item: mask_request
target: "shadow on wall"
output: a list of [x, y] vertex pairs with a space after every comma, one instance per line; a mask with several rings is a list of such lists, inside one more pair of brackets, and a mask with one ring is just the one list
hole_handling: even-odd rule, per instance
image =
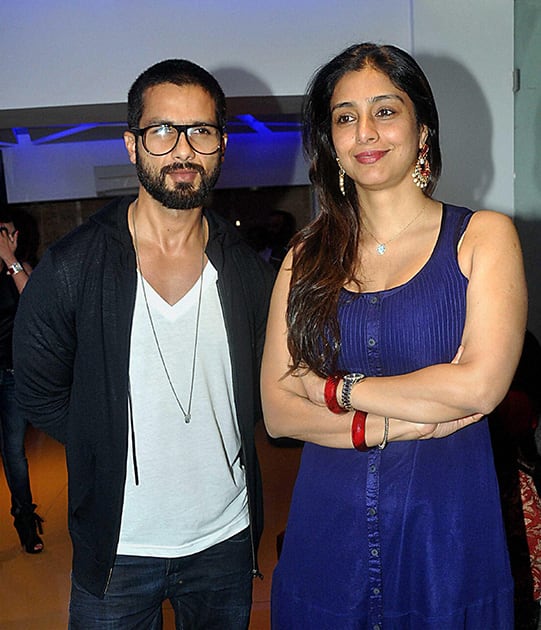
[[451, 58], [421, 54], [416, 57], [427, 76], [432, 87], [438, 108], [440, 123], [440, 139], [443, 165], [442, 174], [436, 193], [438, 199], [475, 209], [486, 207], [485, 196], [493, 181], [494, 171], [492, 152], [493, 126], [491, 115], [486, 98], [475, 78], [465, 66]]
[[[300, 130], [294, 112], [283, 111], [283, 101], [271, 94], [270, 88], [261, 78], [238, 67], [223, 67], [212, 70], [214, 75], [220, 83], [227, 96], [237, 94], [240, 86], [255, 98], [233, 100], [228, 106], [231, 122], [228, 126], [229, 139], [219, 187], [232, 188], [242, 186], [287, 186], [308, 184], [307, 168], [302, 155]], [[242, 111], [242, 103], [250, 100], [250, 111]]]
[[[485, 197], [494, 179], [494, 159], [492, 154], [493, 124], [487, 100], [479, 84], [466, 67], [453, 59], [420, 53], [416, 58], [427, 75], [433, 89], [440, 117], [440, 135], [443, 167], [441, 179], [436, 192], [436, 198], [475, 209], [487, 207]], [[528, 326], [537, 337], [541, 339], [541, 248], [541, 161], [541, 101], [533, 108], [528, 100], [526, 129], [523, 128], [524, 142], [536, 142], [530, 160], [520, 160], [520, 154], [515, 156], [517, 172], [515, 183], [515, 208], [504, 209], [513, 214], [522, 243], [529, 294], [529, 313]], [[535, 195], [526, 193], [535, 187]], [[516, 116], [521, 115], [516, 103]], [[524, 148], [528, 155], [531, 148]]]

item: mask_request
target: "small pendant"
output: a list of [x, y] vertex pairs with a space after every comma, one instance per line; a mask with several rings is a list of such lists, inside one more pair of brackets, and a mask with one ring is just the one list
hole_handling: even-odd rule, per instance
[[191, 413], [186, 413], [184, 419], [186, 424], [190, 423], [191, 419]]
[[386, 247], [385, 244], [381, 243], [380, 243], [376, 249], [376, 250], [379, 255], [383, 255], [386, 251]]

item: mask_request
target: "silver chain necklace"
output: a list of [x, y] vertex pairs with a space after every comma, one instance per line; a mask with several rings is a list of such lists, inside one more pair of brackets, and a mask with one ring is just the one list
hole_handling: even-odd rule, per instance
[[387, 249], [387, 245], [396, 239], [412, 225], [423, 213], [425, 209], [424, 205], [420, 212], [404, 227], [396, 234], [396, 235], [384, 242], [379, 241], [371, 231], [367, 227], [361, 219], [361, 224], [366, 231], [378, 245], [376, 248], [376, 252], [380, 255], [384, 255]]
[[190, 387], [187, 411], [183, 406], [175, 389], [161, 349], [146, 292], [144, 276], [142, 270], [139, 254], [135, 217], [135, 206], [132, 213], [132, 218], [134, 237], [134, 245], [137, 263], [141, 277], [141, 282], [143, 295], [147, 313], [153, 336], [160, 359], [170, 388], [178, 406], [184, 416], [184, 420], [186, 424], [190, 423], [192, 418], [191, 414], [194, 386], [196, 361], [198, 341], [200, 317], [202, 298], [205, 251], [203, 246], [201, 265], [201, 273], [199, 281], [199, 291], [196, 318]]

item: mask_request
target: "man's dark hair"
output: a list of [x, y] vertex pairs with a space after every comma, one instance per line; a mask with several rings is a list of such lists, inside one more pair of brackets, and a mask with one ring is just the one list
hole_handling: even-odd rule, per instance
[[226, 101], [224, 93], [216, 79], [205, 69], [190, 61], [182, 59], [169, 59], [157, 63], [146, 70], [135, 80], [128, 93], [128, 103], [127, 120], [129, 128], [138, 128], [143, 112], [145, 91], [151, 87], [167, 83], [171, 83], [180, 87], [188, 85], [200, 86], [212, 97], [215, 103], [216, 115], [216, 123], [223, 132], [226, 121]]
[[0, 222], [3, 223], [8, 223], [13, 222], [14, 224], [14, 218], [13, 214], [10, 209], [6, 206], [4, 204], [0, 203]]

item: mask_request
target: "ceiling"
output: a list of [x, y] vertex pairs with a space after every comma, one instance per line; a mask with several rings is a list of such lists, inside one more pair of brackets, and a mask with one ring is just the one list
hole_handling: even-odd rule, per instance
[[[126, 127], [126, 103], [114, 103], [99, 105], [84, 105], [28, 109], [0, 110], [0, 148], [7, 148], [30, 144], [37, 145], [119, 139]], [[300, 113], [302, 96], [285, 96], [283, 97], [237, 97], [227, 99], [228, 111], [227, 133], [261, 134], [267, 137], [269, 133], [293, 131], [298, 132], [300, 128]]]

